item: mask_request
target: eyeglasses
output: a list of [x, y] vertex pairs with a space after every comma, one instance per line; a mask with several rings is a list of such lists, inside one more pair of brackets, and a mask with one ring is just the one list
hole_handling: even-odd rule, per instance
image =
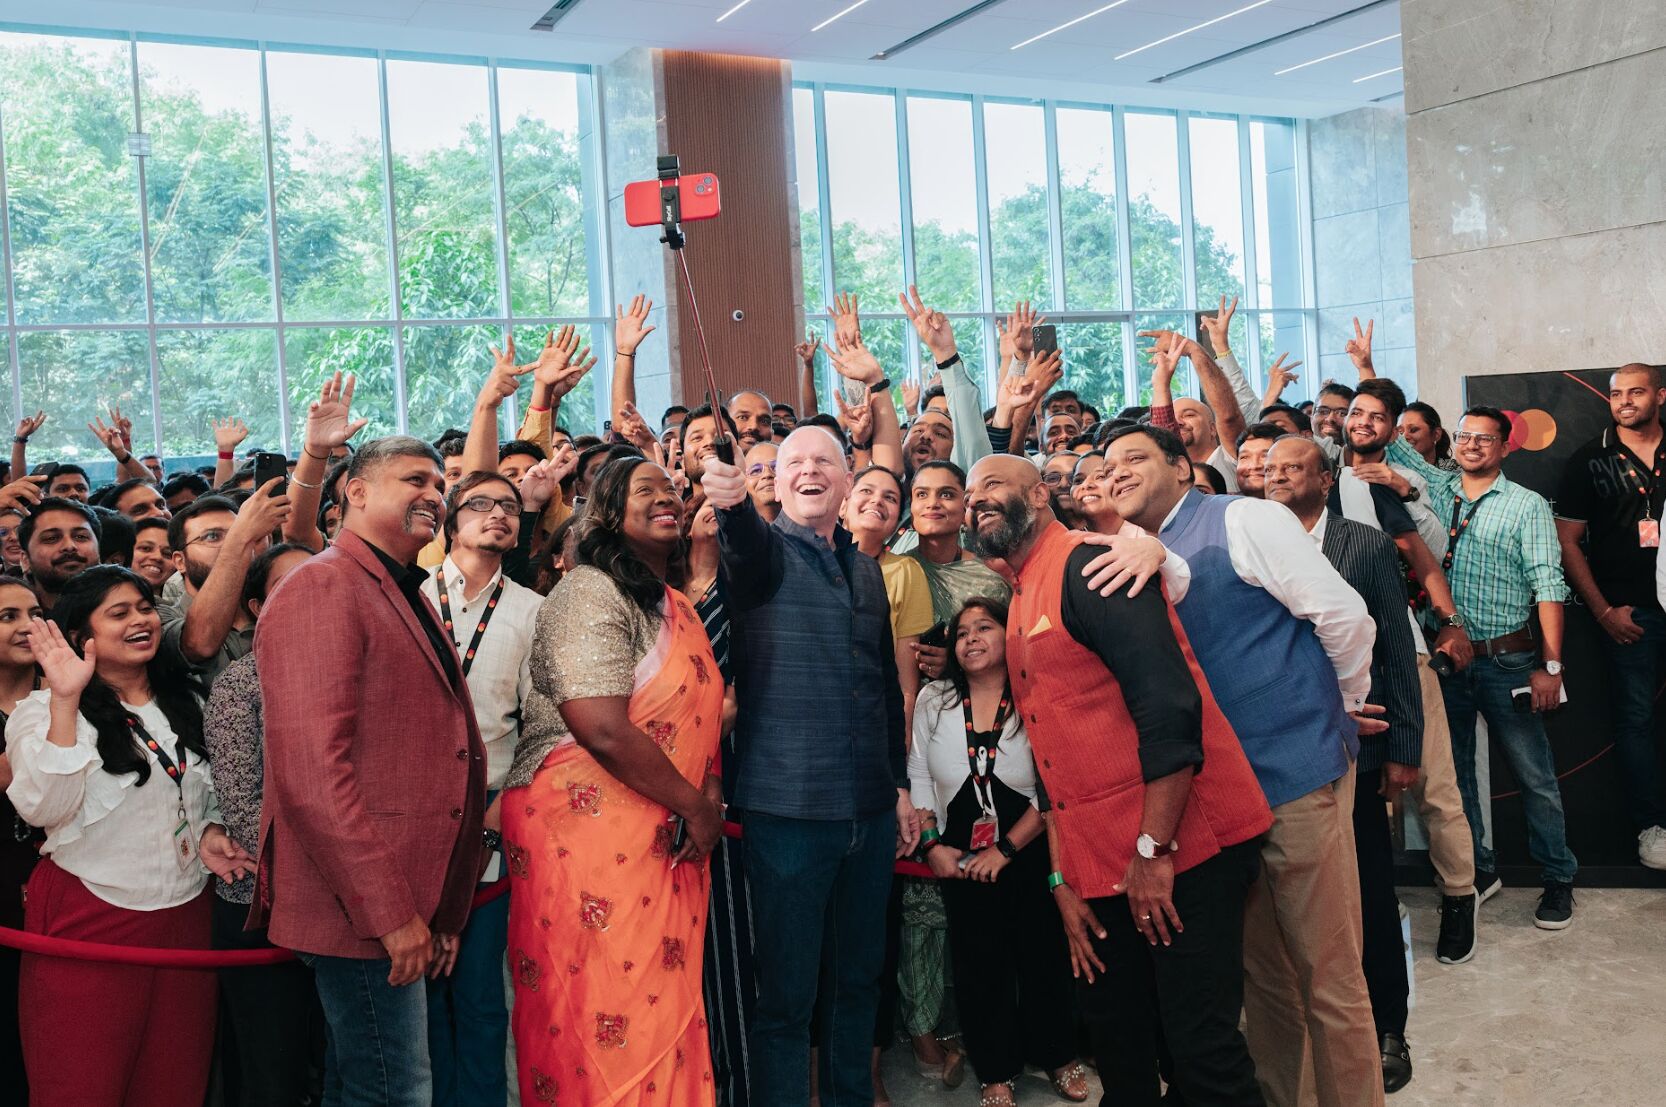
[[1317, 405], [1314, 409], [1313, 413], [1315, 417], [1323, 417], [1330, 416], [1345, 415], [1348, 409], [1345, 407], [1334, 407], [1322, 405]]
[[487, 496], [476, 496], [461, 502], [460, 509], [485, 514], [489, 514], [494, 507], [501, 509], [506, 516], [514, 516], [518, 514], [520, 509], [520, 502], [511, 498], [497, 499]]
[[1053, 486], [1061, 485], [1064, 481], [1064, 474], [1057, 471], [1050, 471], [1041, 473], [1041, 478], [1043, 483]]
[[1466, 431], [1458, 431], [1453, 436], [1454, 441], [1461, 444], [1473, 441], [1475, 443], [1483, 447], [1489, 447], [1501, 441], [1501, 436], [1497, 434]]
[[774, 461], [755, 463], [747, 468], [747, 475], [754, 477], [760, 476], [767, 472], [773, 474], [777, 468], [777, 462]]
[[229, 531], [225, 529], [212, 529], [186, 541], [185, 546], [189, 546], [200, 543], [217, 546], [223, 542]]

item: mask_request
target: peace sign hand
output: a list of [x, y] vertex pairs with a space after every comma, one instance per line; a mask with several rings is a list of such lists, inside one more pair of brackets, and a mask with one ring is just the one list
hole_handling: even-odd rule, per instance
[[1372, 337], [1374, 330], [1374, 319], [1368, 319], [1366, 326], [1362, 331], [1358, 317], [1353, 317], [1354, 337], [1347, 342], [1345, 350], [1358, 371], [1364, 374], [1373, 372], [1372, 351]]
[[926, 345], [939, 365], [955, 357], [957, 347], [950, 323], [942, 313], [924, 305], [915, 285], [910, 285], [907, 293], [899, 293], [899, 299], [904, 312], [913, 324], [919, 337]]

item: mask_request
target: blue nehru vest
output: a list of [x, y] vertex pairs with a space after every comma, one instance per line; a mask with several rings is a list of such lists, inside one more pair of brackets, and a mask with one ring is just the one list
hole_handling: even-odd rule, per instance
[[1311, 622], [1297, 616], [1263, 588], [1244, 582], [1231, 564], [1225, 520], [1227, 509], [1242, 496], [1205, 496], [1190, 490], [1159, 536], [1166, 546], [1186, 559], [1193, 575], [1188, 593], [1175, 608], [1216, 700], [1233, 728], [1271, 806], [1278, 807], [1344, 775], [1358, 750], [1357, 728], [1345, 709], [1336, 674]]

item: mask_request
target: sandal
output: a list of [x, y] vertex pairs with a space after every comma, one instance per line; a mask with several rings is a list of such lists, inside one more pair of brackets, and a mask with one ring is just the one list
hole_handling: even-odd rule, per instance
[[986, 1084], [980, 1084], [980, 1094], [979, 1107], [1015, 1107], [1015, 1092], [1013, 1083], [1009, 1081]]
[[1086, 1101], [1090, 1093], [1085, 1067], [1079, 1062], [1075, 1062], [1051, 1075], [1051, 1082], [1058, 1095], [1067, 1101], [1080, 1103]]

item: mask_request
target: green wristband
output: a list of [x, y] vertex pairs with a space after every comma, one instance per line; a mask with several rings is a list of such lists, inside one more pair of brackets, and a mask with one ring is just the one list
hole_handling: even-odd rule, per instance
[[1066, 881], [1062, 873], [1058, 871], [1054, 871], [1049, 874], [1048, 881], [1048, 887], [1050, 891], [1062, 886], [1066, 886]]
[[921, 832], [921, 845], [926, 846], [939, 840], [940, 836], [940, 831], [934, 828], [929, 828]]

